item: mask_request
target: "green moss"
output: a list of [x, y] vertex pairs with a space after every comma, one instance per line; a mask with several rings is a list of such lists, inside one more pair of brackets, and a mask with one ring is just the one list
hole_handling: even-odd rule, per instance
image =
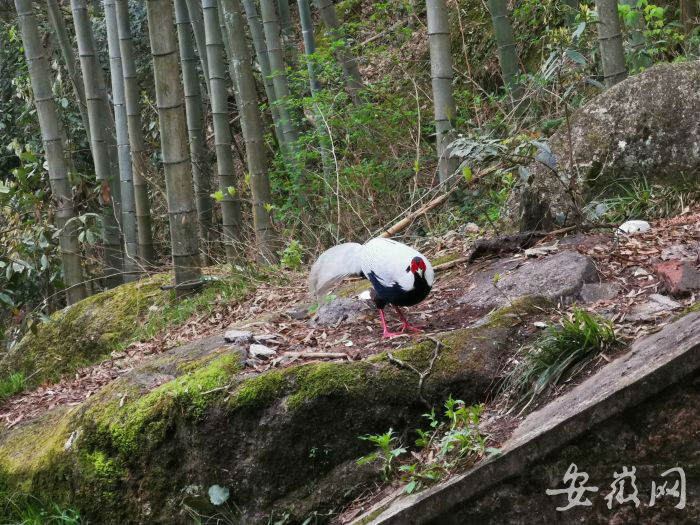
[[96, 442], [106, 441], [116, 447], [122, 454], [129, 455], [140, 449], [152, 449], [163, 441], [176, 417], [182, 415], [196, 419], [203, 417], [208, 406], [224, 392], [226, 386], [240, 369], [239, 355], [235, 353], [215, 358], [211, 363], [193, 372], [183, 375], [156, 388], [144, 396], [134, 395], [134, 401], [122, 403], [120, 397], [114, 395], [114, 391], [123, 390], [123, 386], [115, 385], [111, 387], [112, 392], [110, 401], [94, 403], [89, 415], [96, 421]]
[[355, 393], [365, 385], [369, 366], [365, 363], [360, 362], [354, 363], [319, 363], [298, 367], [292, 370], [297, 391], [288, 398], [288, 408], [293, 409], [310, 400], [323, 396], [327, 396], [337, 393]]
[[436, 266], [450, 262], [451, 262], [459, 258], [461, 256], [458, 254], [448, 254], [438, 257], [437, 257], [431, 260], [431, 265]]
[[35, 333], [28, 333], [7, 356], [0, 367], [0, 377], [5, 377], [15, 372], [21, 372], [30, 377], [32, 385], [47, 381], [55, 381], [63, 374], [98, 361], [119, 348], [120, 343], [133, 338], [135, 328], [148, 313], [150, 308], [162, 304], [167, 296], [159, 289], [170, 277], [159, 275], [94, 295], [52, 315], [49, 321], [40, 325]]
[[101, 451], [98, 450], [90, 453], [84, 453], [82, 457], [82, 463], [88, 474], [88, 477], [106, 481], [112, 481], [120, 479], [127, 474], [125, 470], [117, 465], [114, 459], [108, 457]]
[[229, 403], [229, 407], [234, 408], [261, 408], [268, 405], [275, 399], [279, 398], [287, 388], [288, 384], [288, 369], [272, 370], [245, 380], [238, 388]]

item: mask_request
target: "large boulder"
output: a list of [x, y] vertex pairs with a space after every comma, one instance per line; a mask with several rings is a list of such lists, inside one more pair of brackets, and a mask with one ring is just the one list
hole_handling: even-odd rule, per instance
[[315, 511], [336, 510], [378, 479], [378, 470], [356, 466], [356, 459], [371, 450], [371, 445], [357, 436], [394, 429], [416, 428], [426, 411], [425, 402], [437, 405], [450, 394], [469, 403], [484, 402], [504, 360], [512, 356], [524, 336], [520, 316], [537, 316], [548, 303], [540, 298], [529, 298], [495, 313], [482, 325], [440, 335], [440, 349], [429, 339], [395, 351], [393, 356], [421, 371], [431, 369], [420, 390], [417, 374], [390, 361], [385, 353], [358, 362], [317, 362], [255, 374], [244, 368], [240, 349], [224, 343], [223, 333], [154, 356], [73, 408], [57, 407], [39, 418], [0, 431], [0, 492], [40, 495], [43, 500], [79, 507], [85, 517], [94, 523], [192, 523], [188, 507], [210, 516], [219, 510], [211, 506], [207, 490], [215, 485], [217, 495], [229, 490], [231, 502], [241, 507], [244, 523], [268, 523], [288, 514], [291, 522], [300, 523]]
[[53, 314], [48, 321], [37, 326], [35, 331], [27, 333], [17, 345], [5, 352], [0, 352], [0, 380], [16, 372], [20, 372], [30, 379], [30, 385], [39, 384], [45, 381], [56, 381], [63, 375], [104, 359], [132, 338], [136, 327], [154, 308], [156, 312], [168, 301], [168, 295], [159, 288], [170, 281], [170, 276], [162, 274], [127, 284], [96, 294]]
[[541, 152], [538, 161], [531, 164], [529, 181], [515, 193], [509, 204], [512, 218], [522, 219], [521, 229], [536, 229], [572, 218], [572, 195], [582, 204], [601, 193], [613, 193], [621, 179], [627, 177], [639, 180], [644, 177], [651, 183], [675, 185], [693, 176], [697, 177], [700, 164], [700, 64], [696, 61], [671, 64], [661, 64], [627, 79], [597, 96], [573, 115], [569, 127], [564, 123], [548, 142], [551, 153]]

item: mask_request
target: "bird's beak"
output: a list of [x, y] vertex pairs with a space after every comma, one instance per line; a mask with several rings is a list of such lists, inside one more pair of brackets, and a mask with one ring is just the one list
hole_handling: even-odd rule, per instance
[[425, 274], [424, 270], [419, 268], [416, 272], [416, 273], [420, 275], [421, 278], [424, 278], [424, 272]]

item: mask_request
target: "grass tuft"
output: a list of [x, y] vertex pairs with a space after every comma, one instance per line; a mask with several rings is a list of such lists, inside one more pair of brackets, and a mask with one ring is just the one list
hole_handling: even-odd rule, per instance
[[569, 317], [565, 317], [556, 325], [549, 326], [545, 334], [534, 342], [523, 347], [516, 358], [516, 363], [507, 373], [501, 385], [501, 392], [512, 404], [511, 410], [521, 408], [521, 412], [541, 394], [550, 388], [574, 376], [596, 356], [618, 343], [612, 323], [602, 318], [594, 316], [583, 310], [575, 309]]
[[7, 379], [0, 381], [0, 402], [2, 402], [16, 394], [17, 394], [25, 390], [26, 384], [24, 373], [12, 373]]
[[79, 525], [88, 523], [81, 516], [79, 511], [74, 508], [64, 507], [54, 502], [48, 502], [31, 495], [18, 493], [10, 494], [0, 493], [0, 522], [21, 525]]

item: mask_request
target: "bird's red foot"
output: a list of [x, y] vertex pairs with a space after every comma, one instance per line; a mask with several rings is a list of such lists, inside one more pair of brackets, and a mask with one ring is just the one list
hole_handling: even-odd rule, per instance
[[383, 333], [383, 337], [386, 338], [390, 338], [397, 337], [403, 335], [403, 330], [400, 332], [390, 332], [389, 330], [385, 329]]
[[411, 325], [410, 323], [406, 322], [404, 322], [401, 328], [401, 333], [403, 333], [407, 330], [414, 333], [419, 333], [423, 331], [423, 329], [419, 327]]

